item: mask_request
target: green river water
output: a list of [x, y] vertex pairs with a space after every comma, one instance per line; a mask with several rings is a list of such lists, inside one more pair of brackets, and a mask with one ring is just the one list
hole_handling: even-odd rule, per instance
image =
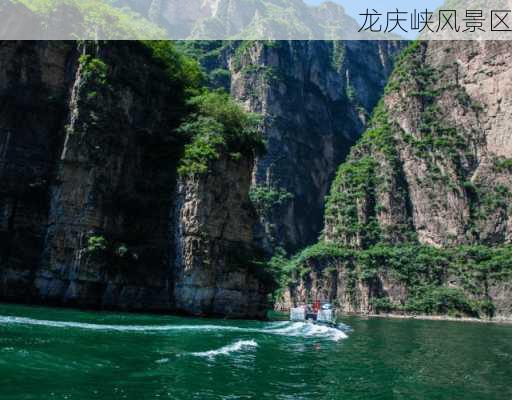
[[456, 322], [345, 318], [340, 330], [298, 323], [206, 320], [161, 316], [86, 312], [6, 305], [0, 305], [0, 400], [38, 399], [201, 399], [338, 399], [342, 400], [363, 399], [512, 399], [512, 326]]

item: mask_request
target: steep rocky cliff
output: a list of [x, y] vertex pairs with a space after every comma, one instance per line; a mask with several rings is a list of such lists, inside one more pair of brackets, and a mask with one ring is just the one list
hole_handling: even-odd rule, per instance
[[221, 315], [227, 313], [234, 317], [252, 316], [265, 317], [267, 305], [265, 295], [271, 287], [262, 280], [263, 273], [257, 274], [257, 267], [250, 264], [250, 260], [256, 258], [253, 235], [253, 226], [257, 217], [249, 197], [253, 160], [249, 158], [238, 161], [225, 156], [213, 164], [210, 174], [187, 177], [180, 182], [177, 203], [176, 247], [177, 251], [175, 264], [178, 269], [176, 274], [175, 291], [176, 306], [178, 310], [196, 314]]
[[[2, 99], [2, 237], [1, 298], [17, 301], [29, 301], [80, 306], [153, 310], [176, 310], [197, 314], [227, 314], [231, 316], [261, 316], [271, 282], [259, 263], [261, 246], [268, 254], [281, 245], [291, 251], [315, 241], [322, 228], [323, 200], [338, 165], [364, 129], [368, 114], [382, 91], [399, 43], [272, 42], [197, 42], [180, 46], [193, 49], [207, 71], [211, 86], [226, 88], [250, 110], [263, 114], [259, 126], [267, 142], [267, 152], [254, 155], [257, 144], [231, 132], [220, 142], [207, 133], [189, 150], [186, 145], [196, 133], [176, 129], [193, 112], [175, 54], [167, 57], [162, 49], [153, 50], [143, 43], [5, 43], [1, 46]], [[202, 125], [213, 117], [205, 115], [187, 126], [202, 132], [217, 130], [226, 116], [222, 114], [213, 126]], [[185, 172], [180, 178], [179, 165], [186, 159]]]
[[1, 217], [2, 296], [14, 298], [26, 294], [33, 279], [33, 272], [39, 261], [46, 231], [48, 209], [50, 205], [49, 185], [63, 140], [61, 132], [66, 120], [66, 112], [65, 101], [73, 80], [72, 60], [73, 50], [68, 44], [39, 45], [4, 42], [0, 48], [1, 121]]
[[323, 225], [324, 198], [328, 191], [337, 168], [366, 127], [367, 116], [381, 95], [400, 45], [394, 42], [345, 42], [284, 41], [280, 42], [248, 42], [238, 47], [230, 61], [232, 95], [246, 103], [247, 108], [264, 115], [264, 132], [268, 145], [268, 152], [256, 161], [253, 189], [265, 199], [259, 206], [262, 228], [259, 234], [268, 250], [283, 247], [290, 251], [294, 251], [317, 240]]
[[[165, 47], [153, 49], [141, 43], [125, 42], [103, 44], [46, 42], [33, 43], [5, 42], [0, 46], [1, 102], [0, 128], [1, 142], [1, 231], [0, 298], [13, 301], [27, 301], [93, 307], [167, 311], [179, 310], [191, 313], [260, 317], [266, 290], [247, 266], [238, 264], [235, 276], [225, 261], [234, 246], [253, 250], [251, 234], [240, 235], [256, 222], [248, 191], [253, 157], [250, 149], [232, 161], [224, 152], [211, 163], [206, 160], [207, 178], [194, 173], [178, 178], [178, 170], [188, 138], [176, 129], [191, 111], [187, 101], [186, 82], [180, 75], [189, 65], [180, 66], [178, 56]], [[216, 292], [208, 301], [196, 302], [199, 293], [183, 290], [187, 283]], [[201, 275], [183, 283], [182, 269]], [[196, 249], [195, 234], [205, 239]]]
[[403, 44], [398, 42], [333, 42], [311, 41], [271, 41], [217, 42], [194, 41], [181, 43], [184, 50], [198, 58], [208, 73], [210, 84], [214, 87], [223, 87], [245, 104], [246, 108], [263, 115], [263, 133], [267, 142], [267, 152], [256, 160], [251, 195], [259, 214], [261, 223], [255, 236], [269, 253], [282, 246], [290, 253], [316, 241], [323, 227], [324, 198], [328, 191], [337, 168], [366, 127], [368, 116], [382, 94], [393, 65], [393, 61]]
[[[295, 275], [291, 299], [301, 299], [319, 290], [328, 290], [324, 295], [339, 302], [343, 310], [368, 313], [381, 309], [408, 312], [441, 313], [448, 311], [511, 318], [512, 266], [510, 262], [510, 227], [511, 153], [509, 123], [511, 113], [509, 67], [512, 47], [509, 42], [417, 42], [406, 51], [392, 75], [383, 100], [376, 110], [369, 129], [340, 168], [327, 202], [323, 242], [313, 251], [305, 252], [299, 263], [302, 275]], [[327, 269], [330, 279], [317, 279]]]
[[412, 232], [421, 243], [442, 246], [479, 243], [492, 245], [510, 243], [509, 197], [512, 185], [509, 166], [512, 155], [511, 137], [508, 132], [512, 109], [510, 104], [509, 65], [512, 48], [508, 42], [433, 42], [428, 45], [420, 42], [411, 48], [398, 66], [388, 88], [388, 92], [375, 116], [372, 127], [354, 150], [347, 163], [341, 167], [328, 204], [325, 235], [327, 241], [360, 246], [371, 244], [372, 240], [403, 241], [405, 235]]

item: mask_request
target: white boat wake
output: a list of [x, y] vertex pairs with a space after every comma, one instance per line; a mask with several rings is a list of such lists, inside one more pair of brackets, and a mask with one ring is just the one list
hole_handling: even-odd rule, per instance
[[262, 330], [263, 333], [270, 333], [284, 336], [297, 337], [318, 338], [329, 339], [336, 342], [348, 337], [345, 331], [349, 328], [341, 324], [340, 329], [328, 326], [303, 322], [282, 322], [284, 323], [276, 324], [268, 329]]
[[338, 341], [347, 338], [347, 326], [341, 324], [339, 329], [332, 327], [301, 322], [289, 322], [269, 323], [263, 328], [246, 328], [227, 325], [212, 325], [208, 324], [186, 325], [122, 325], [96, 324], [76, 322], [40, 320], [31, 318], [8, 316], [0, 316], [0, 325], [7, 325], [11, 324], [53, 327], [56, 328], [70, 328], [101, 331], [134, 332], [181, 332], [185, 331], [198, 332], [219, 332], [223, 331], [228, 332], [253, 333], [276, 335], [290, 337], [320, 338], [334, 341]]
[[223, 355], [227, 356], [233, 353], [237, 353], [246, 350], [251, 350], [257, 348], [258, 344], [253, 340], [239, 340], [229, 345], [227, 345], [215, 350], [206, 351], [202, 352], [194, 352], [189, 354], [197, 357], [202, 357], [206, 358], [213, 359], [218, 356]]

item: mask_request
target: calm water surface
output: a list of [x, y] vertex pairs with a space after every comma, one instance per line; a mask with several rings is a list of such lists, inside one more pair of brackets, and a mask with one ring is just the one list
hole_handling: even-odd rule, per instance
[[448, 399], [512, 399], [512, 326], [434, 321], [367, 319], [348, 318], [343, 320], [342, 331], [289, 322], [258, 322], [184, 319], [176, 317], [84, 312], [43, 308], [0, 305], [0, 400], [38, 399], [202, 399], [341, 399]]

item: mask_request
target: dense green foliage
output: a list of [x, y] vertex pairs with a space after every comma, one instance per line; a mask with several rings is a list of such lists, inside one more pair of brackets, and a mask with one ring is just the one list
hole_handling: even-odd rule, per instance
[[[137, 13], [125, 8], [117, 8], [105, 1], [97, 0], [14, 0], [24, 5], [41, 18], [44, 26], [56, 29], [55, 22], [62, 15], [76, 15], [77, 19], [73, 28], [75, 32], [70, 32], [81, 38], [90, 37], [91, 39], [98, 36], [111, 39], [135, 38], [144, 39], [155, 39], [167, 37], [165, 31]], [[70, 21], [61, 21], [61, 26]], [[65, 9], [66, 13], [58, 11]], [[69, 10], [75, 10], [74, 14]]]
[[252, 202], [255, 206], [258, 211], [262, 214], [266, 214], [270, 212], [273, 208], [277, 206], [281, 206], [286, 204], [294, 198], [293, 194], [282, 188], [277, 188], [269, 187], [261, 185], [257, 185], [252, 188], [250, 192], [250, 197]]
[[251, 155], [255, 152], [262, 152], [265, 148], [262, 136], [259, 128], [259, 116], [247, 112], [226, 93], [218, 91], [212, 92], [205, 91], [204, 93], [194, 97], [189, 101], [189, 105], [194, 111], [179, 129], [180, 133], [191, 138], [191, 143], [186, 146], [179, 170], [180, 175], [202, 174], [207, 172], [210, 162], [219, 159], [221, 152], [228, 153], [235, 160], [239, 159], [241, 155]]
[[503, 157], [502, 157], [495, 159], [495, 168], [497, 172], [502, 173], [506, 172], [508, 173], [512, 172], [512, 159]]
[[[187, 115], [177, 132], [189, 143], [185, 146], [184, 155], [180, 162], [179, 175], [187, 175], [206, 172], [210, 162], [219, 159], [221, 153], [225, 152], [234, 160], [238, 160], [243, 156], [250, 156], [264, 151], [265, 147], [259, 125], [260, 118], [257, 114], [247, 112], [223, 90], [208, 90], [202, 86], [208, 84], [211, 77], [206, 77], [204, 72], [197, 60], [197, 52], [191, 51], [191, 47], [182, 43], [177, 46], [173, 43], [166, 41], [148, 41], [143, 43], [151, 49], [153, 59], [164, 64], [169, 80], [180, 83], [184, 86], [187, 108]], [[224, 42], [205, 42], [210, 44], [215, 55], [225, 47]]]
[[[397, 175], [401, 169], [398, 153], [396, 140], [393, 134], [395, 127], [391, 125], [384, 103], [381, 101], [374, 110], [369, 127], [359, 142], [353, 148], [346, 162], [340, 166], [330, 192], [326, 199], [325, 219], [327, 224], [333, 227], [332, 236], [346, 245], [367, 247], [397, 235], [397, 232], [383, 232], [377, 221], [377, 217], [383, 206], [379, 203], [377, 194], [381, 191], [389, 190], [388, 180], [392, 177], [397, 181], [402, 178]], [[409, 231], [408, 233], [400, 232], [402, 238], [413, 237], [410, 228], [397, 226], [395, 230], [400, 229]], [[399, 188], [394, 195], [397, 197], [406, 195]]]
[[189, 91], [196, 93], [198, 89], [204, 82], [204, 75], [197, 60], [185, 54], [178, 49], [173, 42], [167, 41], [144, 41], [143, 43], [151, 52], [151, 56], [154, 61], [161, 64], [165, 69], [169, 81], [182, 82]]
[[209, 67], [218, 63], [218, 60], [222, 53], [227, 47], [231, 45], [231, 42], [208, 40], [186, 40], [176, 42], [177, 47], [185, 54], [197, 60], [202, 65]]
[[109, 67], [101, 58], [95, 57], [89, 54], [82, 54], [79, 58], [80, 69], [81, 75], [84, 80], [87, 81], [88, 89], [86, 100], [88, 101], [88, 105], [90, 109], [96, 109], [97, 105], [97, 100], [99, 93], [106, 89], [109, 90], [108, 78]]
[[[406, 301], [401, 304], [393, 304], [385, 292], [381, 292], [371, 299], [375, 312], [402, 312], [428, 314], [445, 314], [475, 316], [493, 316], [494, 306], [487, 291], [491, 283], [512, 279], [512, 245], [494, 248], [485, 246], [464, 246], [442, 249], [421, 245], [405, 245], [397, 246], [379, 245], [360, 251], [321, 242], [306, 249], [287, 262], [281, 262], [281, 271], [288, 279], [281, 279], [283, 283], [292, 285], [304, 278], [313, 268], [330, 269], [345, 269], [348, 277], [347, 286], [355, 293], [357, 282], [364, 282], [370, 286], [379, 287], [376, 283], [381, 277], [385, 276], [405, 285], [408, 292]], [[449, 286], [450, 279], [456, 279], [456, 286]]]
[[196, 60], [202, 66], [203, 72], [207, 78], [207, 86], [213, 89], [223, 89], [229, 92], [231, 81], [231, 74], [225, 65], [226, 53], [231, 52], [238, 43], [233, 41], [215, 41], [191, 40], [189, 41], [180, 41], [176, 42], [177, 48], [184, 54]]
[[[123, 42], [111, 42], [108, 46], [102, 42], [78, 42], [78, 47], [82, 54], [79, 58], [82, 78], [87, 82], [89, 93], [89, 100], [95, 99], [97, 95], [103, 91], [108, 91], [118, 86], [129, 87], [137, 93], [172, 93], [174, 101], [173, 109], [169, 111], [179, 119], [190, 111], [185, 106], [186, 99], [199, 94], [205, 78], [197, 61], [179, 51], [173, 43], [168, 41], [145, 41]], [[131, 66], [119, 65], [121, 59], [128, 56], [134, 59], [140, 58], [142, 62], [138, 62]], [[143, 83], [148, 74], [152, 77]], [[88, 105], [94, 108], [94, 101]], [[110, 47], [117, 51], [106, 50]]]
[[106, 251], [108, 246], [107, 240], [102, 236], [97, 235], [93, 235], [88, 238], [87, 245], [87, 251], [91, 253], [98, 253]]
[[[339, 170], [334, 184], [335, 188], [331, 192], [327, 199], [326, 212], [326, 219], [329, 223], [333, 220], [337, 230], [336, 234], [338, 234], [345, 238], [348, 245], [360, 233], [370, 234], [369, 226], [370, 220], [360, 221], [358, 210], [358, 204], [365, 202], [370, 202], [375, 195], [375, 169], [377, 165], [376, 161], [370, 157], [364, 157], [359, 159], [349, 161], [341, 166]], [[376, 239], [367, 237], [365, 241], [372, 241]]]
[[99, 85], [106, 84], [107, 80], [108, 67], [104, 61], [98, 58], [93, 57], [87, 54], [80, 55], [79, 61], [82, 71], [82, 76], [87, 79], [92, 79], [96, 81]]

